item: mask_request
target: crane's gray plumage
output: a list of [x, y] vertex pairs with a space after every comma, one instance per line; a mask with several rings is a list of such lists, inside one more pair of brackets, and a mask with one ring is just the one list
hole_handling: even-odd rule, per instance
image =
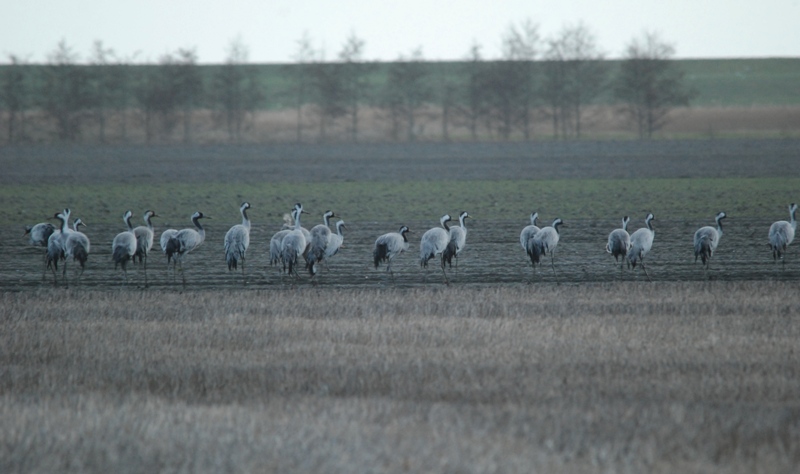
[[295, 219], [295, 226], [284, 237], [281, 243], [281, 259], [283, 263], [283, 271], [298, 276], [297, 266], [301, 258], [305, 258], [310, 239], [310, 233], [301, 226], [301, 215], [305, 212], [301, 203], [296, 203], [293, 212]]
[[62, 270], [63, 277], [66, 278], [66, 262], [65, 249], [66, 241], [73, 230], [69, 228], [68, 224], [71, 213], [70, 209], [66, 208], [62, 212], [54, 214], [54, 219], [59, 219], [61, 223], [58, 230], [54, 231], [48, 239], [46, 258], [46, 267], [53, 271], [55, 285], [57, 282], [56, 274], [59, 261], [64, 261], [64, 267]]
[[[296, 222], [296, 216], [297, 210], [292, 208], [291, 215], [291, 223], [287, 222], [284, 222], [282, 229], [274, 234], [271, 239], [269, 248], [270, 252], [270, 265], [276, 265], [282, 261], [282, 242], [284, 238], [294, 227], [294, 222]], [[286, 221], [286, 216], [284, 216], [284, 220]]]
[[608, 237], [608, 242], [605, 250], [615, 258], [615, 262], [620, 262], [620, 268], [622, 268], [622, 264], [626, 261], [626, 257], [631, 244], [631, 240], [630, 235], [627, 230], [627, 226], [630, 220], [629, 216], [624, 216], [622, 219], [622, 227], [611, 232]]
[[146, 225], [134, 228], [134, 234], [137, 240], [137, 248], [133, 260], [135, 264], [137, 256], [140, 263], [146, 261], [148, 254], [152, 248], [154, 241], [154, 228], [151, 221], [151, 218], [158, 217], [153, 210], [147, 210], [142, 217]]
[[142, 217], [146, 226], [138, 226], [133, 231], [137, 241], [137, 247], [132, 260], [135, 264], [137, 256], [140, 263], [143, 263], [143, 267], [145, 278], [145, 286], [148, 286], [147, 277], [147, 258], [154, 242], [154, 229], [151, 220], [154, 217], [158, 217], [153, 210], [147, 210]]
[[202, 212], [197, 211], [191, 216], [191, 220], [195, 227], [183, 229], [177, 232], [167, 243], [167, 254], [172, 256], [175, 260], [181, 272], [183, 284], [185, 288], [186, 281], [182, 265], [184, 256], [199, 247], [205, 241], [205, 230], [200, 223], [200, 219], [212, 219], [208, 216], [205, 216]]
[[636, 265], [640, 264], [649, 281], [650, 279], [643, 260], [652, 247], [655, 233], [652, 224], [654, 217], [653, 213], [649, 213], [645, 221], [646, 227], [636, 230], [631, 236], [631, 245], [627, 257], [633, 269], [635, 269]]
[[337, 254], [339, 250], [342, 246], [344, 237], [343, 233], [343, 229], [347, 228], [343, 220], [337, 221], [335, 226], [336, 232], [329, 235], [328, 245], [327, 245], [325, 253], [325, 260]]
[[694, 245], [695, 259], [696, 263], [699, 257], [707, 271], [710, 264], [710, 260], [718, 245], [723, 232], [721, 221], [727, 217], [725, 212], [720, 212], [715, 216], [716, 227], [706, 226], [699, 229], [695, 232], [693, 241]]
[[527, 245], [531, 237], [537, 233], [540, 229], [537, 224], [538, 218], [538, 212], [532, 212], [530, 216], [530, 225], [523, 228], [520, 234], [520, 243], [523, 250], [528, 251]]
[[458, 268], [458, 256], [465, 246], [467, 234], [467, 229], [465, 224], [465, 220], [471, 217], [466, 211], [462, 211], [459, 216], [459, 226], [454, 226], [449, 228], [450, 236], [450, 242], [443, 252], [442, 257], [450, 266], [454, 257], [456, 260], [456, 268]]
[[83, 274], [90, 250], [90, 241], [86, 235], [78, 230], [79, 226], [85, 226], [87, 225], [79, 218], [73, 222], [73, 231], [68, 236], [65, 245], [65, 259], [67, 260], [71, 258], [80, 265], [80, 273], [78, 279]]
[[[450, 230], [447, 224], [451, 219], [450, 215], [446, 214], [440, 218], [440, 223], [441, 227], [437, 227], [430, 229], [423, 234], [420, 244], [420, 265], [427, 269], [428, 261], [439, 255], [441, 256], [450, 243]], [[444, 274], [445, 282], [449, 281], [446, 274], [445, 267], [445, 260], [441, 257], [441, 268]]]
[[176, 229], [167, 229], [161, 232], [160, 239], [160, 244], [161, 248], [167, 259], [168, 268], [171, 260], [174, 264], [176, 263], [173, 258], [174, 248], [170, 248], [169, 245], [170, 240], [176, 236], [178, 232]]
[[773, 223], [769, 230], [769, 244], [773, 254], [773, 260], [776, 261], [779, 259], [785, 264], [784, 255], [788, 247], [792, 242], [794, 238], [796, 230], [796, 218], [797, 204], [793, 203], [789, 205], [790, 222], [784, 221], [778, 221]]
[[50, 236], [56, 231], [56, 227], [50, 223], [40, 223], [33, 226], [25, 226], [25, 232], [24, 236], [28, 236], [28, 243], [33, 246], [46, 248]]
[[541, 229], [528, 240], [527, 250], [533, 266], [540, 263], [541, 257], [549, 254], [551, 257], [551, 266], [555, 275], [554, 258], [554, 253], [560, 238], [559, 231], [559, 227], [563, 225], [562, 219], [556, 217], [551, 226], [547, 226]]
[[56, 228], [53, 224], [46, 222], [30, 226], [25, 226], [25, 232], [24, 236], [28, 236], [28, 241], [30, 245], [44, 250], [43, 257], [43, 270], [42, 279], [45, 280], [47, 268], [47, 251], [48, 241], [51, 235], [56, 232]]
[[409, 249], [409, 243], [406, 234], [412, 231], [406, 226], [402, 226], [398, 232], [387, 233], [380, 236], [376, 239], [373, 251], [373, 257], [376, 270], [381, 262], [387, 262], [387, 266], [386, 271], [393, 277], [393, 272], [391, 268], [394, 258]]
[[243, 202], [240, 207], [240, 213], [242, 217], [242, 223], [231, 227], [226, 234], [224, 240], [224, 245], [226, 261], [229, 271], [237, 269], [238, 262], [242, 261], [242, 275], [245, 271], [244, 264], [246, 252], [249, 246], [249, 236], [251, 225], [246, 213], [250, 206], [249, 202]]
[[131, 260], [136, 252], [137, 242], [130, 220], [133, 213], [129, 210], [123, 214], [123, 219], [127, 226], [127, 230], [116, 235], [112, 243], [112, 258], [115, 264], [115, 269], [121, 265], [127, 283], [128, 280], [127, 275], [127, 262]]
[[330, 236], [332, 235], [330, 228], [330, 219], [336, 216], [333, 211], [326, 210], [323, 216], [323, 224], [319, 224], [313, 227], [310, 232], [309, 249], [307, 253], [307, 268], [312, 276], [316, 273], [315, 266], [324, 260]]

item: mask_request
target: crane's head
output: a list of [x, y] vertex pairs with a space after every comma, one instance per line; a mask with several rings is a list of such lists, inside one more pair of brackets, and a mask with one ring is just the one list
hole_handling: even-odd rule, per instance
[[344, 222], [343, 220], [339, 220], [338, 222], [337, 220], [336, 226], [337, 230], [346, 229], [347, 229], [347, 227]]
[[452, 219], [450, 215], [448, 214], [444, 214], [440, 219], [440, 224], [444, 227], [446, 223], [451, 221]]
[[240, 207], [240, 210], [245, 211], [243, 210], [250, 209], [251, 206], [249, 202], [243, 202]]
[[192, 220], [201, 219], [205, 218], [206, 219], [211, 219], [211, 217], [209, 216], [204, 215], [202, 212], [198, 211], [192, 215]]
[[622, 219], [622, 229], [626, 230], [627, 228], [627, 226], [630, 221], [630, 217], [626, 215]]
[[403, 227], [402, 225], [398, 232], [402, 235], [412, 232], [408, 227], [404, 225]]
[[33, 227], [29, 225], [26, 225], [25, 227], [25, 231], [23, 235], [23, 237], [29, 234], [30, 234], [31, 231]]
[[557, 218], [553, 221], [552, 226], [552, 227], [558, 231], [558, 228], [559, 226], [563, 226], [564, 224], [563, 220], [561, 218]]
[[86, 225], [80, 218], [76, 218], [73, 223], [73, 229], [77, 231], [80, 226], [87, 227]]
[[155, 217], [159, 217], [155, 212], [151, 210], [147, 210], [144, 214], [144, 220], [147, 221], [151, 218]]
[[530, 219], [531, 225], [537, 225], [537, 223], [539, 219], [538, 212], [532, 212], [530, 216]]
[[718, 213], [716, 217], [716, 221], [718, 222], [723, 219], [727, 217], [726, 213], [723, 211], [722, 211]]

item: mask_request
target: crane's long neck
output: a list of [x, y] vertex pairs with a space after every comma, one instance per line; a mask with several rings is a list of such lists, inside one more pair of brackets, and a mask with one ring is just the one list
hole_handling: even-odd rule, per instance
[[197, 217], [193, 217], [192, 220], [193, 223], [197, 229], [198, 232], [201, 238], [201, 241], [205, 239], [205, 231], [201, 224], [200, 225], [199, 218]]
[[246, 213], [246, 208], [242, 207], [244, 208], [241, 208], [242, 220], [242, 225], [247, 228], [249, 229], [250, 227], [250, 221]]
[[298, 210], [295, 214], [295, 229], [298, 230], [301, 228], [301, 212], [299, 211]]
[[627, 233], [627, 227], [629, 220], [630, 219], [623, 219], [622, 222], [622, 229], [626, 231]]
[[721, 224], [722, 219], [718, 218], [716, 220], [717, 227], [717, 231], [719, 236], [722, 236], [723, 232], [722, 222]]
[[133, 232], [133, 227], [131, 223], [131, 217], [130, 215], [126, 215], [125, 220], [125, 222], [129, 232]]
[[148, 213], [145, 219], [146, 225], [151, 232], [152, 230], [153, 232], [154, 228], [151, 221], [151, 214]]
[[796, 230], [797, 225], [796, 218], [796, 214], [797, 208], [798, 207], [794, 206], [791, 208], [790, 215], [790, 224], [793, 229]]
[[652, 224], [652, 219], [647, 219], [646, 221], [646, 225], [650, 231], [654, 233], [654, 230]]
[[460, 216], [459, 222], [460, 220], [460, 225], [466, 232], [466, 227], [465, 222], [466, 216]]
[[403, 240], [406, 244], [408, 242], [407, 233], [408, 232], [402, 232], [401, 235], [403, 239]]
[[323, 215], [323, 220], [324, 224], [326, 227], [330, 227], [329, 221], [330, 217], [327, 213]]
[[61, 233], [69, 231], [68, 221], [67, 219], [63, 217], [59, 217], [59, 218], [61, 221]]
[[336, 227], [338, 236], [343, 238], [343, 230], [342, 232], [343, 225], [337, 225]]

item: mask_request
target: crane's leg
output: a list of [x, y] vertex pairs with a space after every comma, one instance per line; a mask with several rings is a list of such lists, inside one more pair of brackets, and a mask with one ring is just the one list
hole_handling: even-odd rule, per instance
[[643, 260], [641, 263], [641, 265], [642, 269], [647, 277], [648, 279], [648, 281], [652, 282], [652, 281], [648, 274]]
[[145, 288], [149, 287], [148, 286], [147, 271], [147, 255], [146, 253], [142, 256], [140, 256], [140, 261], [141, 261], [143, 257], [143, 266], [145, 281]]
[[445, 265], [445, 261], [444, 258], [442, 258], [441, 263], [441, 268], [443, 273], [444, 279], [445, 284], [448, 284], [449, 286], [449, 281], [448, 277], [446, 273]]

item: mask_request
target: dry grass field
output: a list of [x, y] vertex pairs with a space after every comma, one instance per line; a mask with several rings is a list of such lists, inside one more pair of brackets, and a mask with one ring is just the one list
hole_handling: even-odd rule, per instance
[[287, 291], [220, 291], [209, 293], [58, 291], [2, 293], [0, 404], [0, 472], [767, 472], [796, 472], [800, 462], [800, 350], [800, 304], [798, 283], [701, 283], [538, 285], [517, 288], [376, 290], [302, 289]]
[[[773, 264], [765, 239], [770, 222], [787, 218], [786, 205], [800, 198], [800, 139], [620, 141], [391, 145], [18, 147], [0, 149], [0, 472], [671, 472], [794, 473], [800, 469], [800, 250], [791, 245], [785, 266]], [[133, 268], [128, 286], [110, 260], [110, 244], [128, 207], [139, 217], [148, 207], [158, 211], [157, 229], [188, 227], [188, 215], [198, 208], [211, 215], [206, 243], [187, 257], [187, 288], [170, 280], [159, 249], [149, 266], [150, 288], [143, 288], [141, 268]], [[305, 225], [315, 224], [324, 208], [332, 208], [348, 222], [344, 248], [314, 285], [305, 277], [289, 280], [267, 264], [267, 242], [290, 206], [300, 199], [312, 213]], [[65, 288], [42, 280], [41, 256], [22, 239], [22, 225], [38, 222], [66, 205], [87, 222], [92, 248], [84, 277]], [[473, 214], [467, 246], [449, 286], [433, 270], [427, 281], [416, 260], [419, 237], [444, 212]], [[636, 230], [649, 210], [656, 214], [656, 240], [648, 261], [652, 284], [639, 272], [619, 271], [604, 250], [606, 235], [628, 213]], [[547, 266], [533, 275], [517, 237], [534, 209], [547, 224], [556, 215], [567, 221], [556, 258], [557, 278]], [[221, 243], [226, 229], [239, 222], [238, 204], [250, 200], [253, 225], [246, 286], [225, 268]], [[405, 223], [417, 230], [410, 251], [397, 261], [395, 283], [370, 266], [374, 238]], [[691, 234], [721, 210], [728, 212], [726, 231], [708, 274], [692, 261]]]

